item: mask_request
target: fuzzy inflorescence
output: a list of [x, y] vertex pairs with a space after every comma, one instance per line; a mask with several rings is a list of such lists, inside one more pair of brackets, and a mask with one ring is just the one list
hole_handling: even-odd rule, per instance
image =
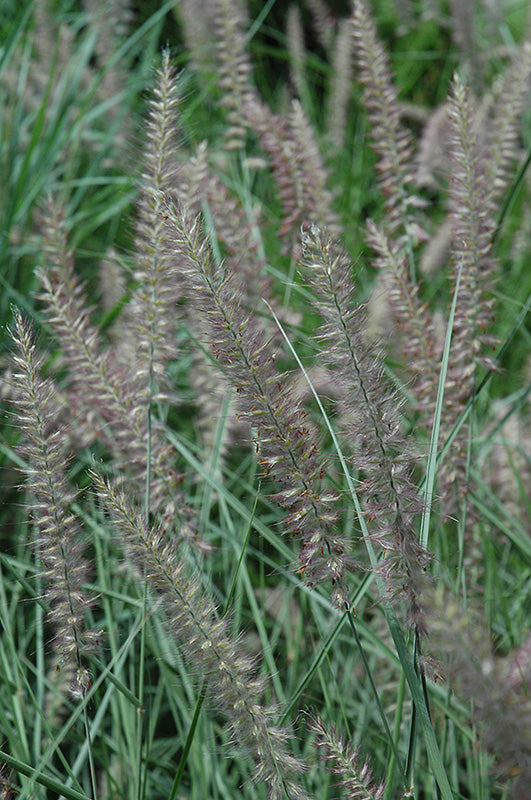
[[306, 796], [295, 778], [302, 770], [302, 763], [290, 754], [288, 743], [292, 734], [289, 727], [277, 725], [278, 709], [262, 703], [265, 683], [257, 674], [255, 663], [242, 652], [241, 642], [230, 634], [228, 619], [219, 616], [201, 581], [189, 573], [173, 541], [158, 527], [149, 527], [146, 521], [120, 491], [105, 483], [98, 474], [92, 473], [99, 497], [112, 516], [127, 554], [133, 565], [143, 573], [151, 591], [162, 599], [169, 624], [181, 645], [190, 665], [207, 684], [207, 688], [214, 703], [223, 713], [240, 752], [251, 756], [255, 764], [254, 780], [266, 782], [269, 800], [305, 800]]
[[351, 21], [355, 57], [364, 91], [362, 99], [370, 121], [372, 143], [378, 157], [377, 165], [380, 188], [385, 202], [385, 216], [380, 224], [369, 219], [367, 230], [367, 242], [376, 255], [375, 263], [382, 275], [381, 282], [397, 326], [403, 335], [403, 348], [408, 367], [415, 377], [418, 403], [428, 424], [432, 423], [435, 404], [439, 350], [431, 316], [419, 296], [419, 287], [416, 281], [412, 247], [415, 240], [425, 238], [425, 233], [412, 212], [420, 204], [411, 187], [416, 172], [411, 134], [402, 122], [397, 91], [393, 82], [386, 52], [377, 36], [376, 27], [368, 6], [363, 0], [355, 0]]
[[364, 341], [365, 315], [364, 308], [355, 302], [355, 290], [350, 261], [334, 240], [314, 226], [302, 232], [304, 270], [317, 298], [317, 308], [324, 322], [318, 334], [324, 345], [323, 357], [335, 378], [336, 389], [340, 394], [349, 441], [354, 443], [355, 452], [352, 459], [361, 477], [360, 491], [365, 499], [368, 518], [375, 530], [373, 537], [380, 545], [384, 554], [381, 569], [386, 578], [389, 591], [394, 594], [398, 591], [406, 596], [409, 620], [419, 625], [421, 614], [420, 598], [423, 572], [428, 561], [428, 555], [416, 538], [414, 522], [422, 506], [412, 479], [414, 460], [410, 447], [401, 431], [401, 421], [397, 411], [399, 404], [396, 394], [386, 384], [381, 353]]
[[58, 667], [73, 667], [75, 675], [80, 676], [86, 672], [85, 656], [94, 649], [98, 640], [98, 634], [86, 625], [87, 616], [95, 600], [85, 586], [89, 578], [90, 566], [85, 554], [85, 543], [72, 508], [77, 493], [69, 486], [66, 476], [68, 436], [60, 424], [62, 409], [52, 382], [41, 378], [42, 359], [38, 356], [31, 327], [19, 311], [15, 310], [15, 321], [12, 335], [16, 348], [13, 357], [13, 393], [17, 414], [17, 423], [23, 431], [23, 441], [20, 450], [25, 459], [26, 482], [32, 496], [31, 511], [39, 531], [34, 543], [35, 554], [44, 567], [45, 597], [49, 609], [48, 618], [54, 629], [54, 647], [58, 660]]
[[136, 369], [135, 380], [139, 390], [143, 390], [148, 404], [156, 397], [160, 384], [165, 385], [167, 364], [176, 357], [175, 307], [180, 298], [182, 287], [168, 262], [164, 240], [164, 224], [162, 210], [165, 195], [174, 189], [179, 175], [177, 155], [179, 130], [178, 123], [178, 110], [180, 98], [180, 87], [167, 50], [157, 73], [154, 95], [150, 103], [138, 209], [136, 245], [136, 269], [134, 275], [136, 286], [127, 309], [127, 330], [123, 332], [134, 342]]
[[[82, 431], [84, 442], [101, 441], [113, 454], [117, 468], [125, 475], [133, 477], [136, 493], [143, 494], [149, 477], [151, 506], [155, 509], [163, 502], [165, 492], [176, 492], [176, 481], [171, 450], [152, 418], [150, 406], [152, 395], [150, 368], [141, 368], [133, 357], [126, 363], [120, 350], [105, 348], [99, 332], [91, 321], [90, 310], [83, 286], [76, 275], [63, 218], [55, 206], [49, 205], [44, 225], [48, 263], [38, 271], [42, 287], [41, 298], [44, 304], [45, 314], [61, 347], [68, 369], [68, 388], [69, 410], [73, 420], [72, 431], [78, 434]], [[145, 354], [148, 350], [149, 338], [142, 349]], [[156, 303], [153, 299], [154, 317]]]
[[351, 27], [354, 40], [354, 53], [359, 72], [359, 79], [364, 89], [363, 102], [367, 109], [371, 123], [373, 146], [378, 156], [378, 167], [380, 186], [385, 199], [386, 211], [386, 228], [393, 233], [408, 219], [409, 205], [408, 183], [411, 183], [413, 173], [412, 144], [411, 135], [402, 124], [397, 95], [392, 79], [387, 55], [377, 35], [375, 24], [365, 0], [354, 0]]
[[191, 221], [183, 211], [172, 205], [167, 208], [168, 238], [174, 258], [178, 259], [190, 285], [192, 302], [207, 322], [206, 333], [208, 343], [216, 360], [224, 370], [236, 390], [241, 411], [252, 426], [260, 464], [265, 474], [277, 481], [281, 487], [273, 496], [284, 512], [282, 524], [284, 532], [297, 537], [302, 543], [299, 555], [299, 571], [310, 586], [327, 579], [332, 582], [334, 602], [341, 608], [349, 602], [344, 584], [345, 568], [349, 561], [348, 544], [339, 529], [337, 511], [339, 495], [324, 485], [325, 466], [319, 455], [319, 438], [300, 403], [294, 402], [275, 366], [275, 351], [254, 320], [242, 307], [238, 299], [238, 288], [220, 268], [216, 269], [211, 260], [208, 246], [203, 237], [199, 218]]
[[367, 760], [363, 761], [360, 755], [360, 748], [354, 748], [341, 737], [336, 730], [327, 726], [318, 716], [312, 720], [311, 726], [316, 735], [316, 745], [323, 753], [325, 759], [328, 763], [333, 774], [339, 777], [338, 785], [342, 787], [352, 800], [383, 800], [386, 788], [383, 781], [376, 785], [373, 781], [372, 771]]

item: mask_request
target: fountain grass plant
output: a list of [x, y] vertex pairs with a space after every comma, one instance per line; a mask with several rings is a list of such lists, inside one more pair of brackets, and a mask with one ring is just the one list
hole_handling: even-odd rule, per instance
[[0, 160], [4, 230], [0, 252], [2, 292], [2, 546], [0, 554], [0, 796], [8, 798], [128, 798], [290, 800], [301, 798], [531, 798], [529, 409], [529, 158], [530, 21], [523, 6], [502, 10], [481, 2], [464, 14], [458, 4], [353, 2], [340, 13], [320, 0], [291, 5], [284, 18], [279, 4], [180, 1], [158, 5], [139, 19], [124, 2], [8, 4], [2, 13]]

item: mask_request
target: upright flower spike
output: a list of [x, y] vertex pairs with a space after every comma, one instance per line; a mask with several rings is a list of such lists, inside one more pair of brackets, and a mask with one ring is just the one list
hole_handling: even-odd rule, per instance
[[43, 290], [41, 296], [47, 317], [63, 353], [68, 370], [68, 394], [73, 416], [95, 418], [90, 434], [103, 441], [116, 458], [116, 463], [125, 474], [134, 476], [136, 491], [140, 494], [145, 492], [148, 469], [148, 449], [151, 453], [151, 507], [156, 510], [164, 491], [176, 492], [176, 485], [170, 449], [156, 425], [149, 432], [146, 374], [141, 372], [142, 381], [138, 378], [135, 364], [122, 364], [112, 351], [103, 349], [98, 330], [91, 323], [88, 304], [82, 286], [75, 273], [72, 254], [68, 248], [66, 232], [61, 214], [51, 205], [45, 225], [47, 265], [38, 272]]
[[529, 84], [531, 76], [531, 44], [527, 42], [520, 49], [519, 58], [511, 65], [495, 90], [495, 98], [487, 131], [483, 130], [479, 114], [467, 89], [456, 74], [454, 79], [449, 108], [451, 143], [450, 157], [452, 174], [449, 209], [452, 226], [451, 258], [454, 265], [453, 284], [460, 273], [460, 288], [453, 333], [452, 373], [449, 377], [449, 388], [458, 394], [461, 404], [469, 399], [473, 390], [475, 371], [477, 364], [491, 370], [496, 367], [493, 359], [485, 353], [495, 342], [486, 332], [493, 318], [493, 288], [497, 275], [498, 264], [492, 253], [492, 244], [497, 225], [498, 205], [508, 185], [510, 177], [510, 166], [517, 154], [517, 123], [529, 94]]
[[379, 158], [378, 167], [381, 189], [385, 199], [386, 211], [386, 225], [389, 233], [395, 233], [400, 228], [407, 233], [410, 201], [406, 186], [411, 183], [415, 171], [413, 165], [411, 136], [401, 123], [397, 94], [391, 78], [391, 72], [386, 54], [378, 38], [374, 22], [365, 0], [354, 0], [351, 21], [354, 43], [354, 56], [358, 66], [361, 82], [364, 88], [363, 101], [367, 109], [372, 128], [372, 136], [373, 146]]
[[228, 120], [229, 126], [225, 136], [227, 150], [240, 150], [245, 142], [247, 126], [244, 110], [244, 105], [249, 97], [254, 97], [256, 93], [251, 83], [252, 67], [245, 40], [245, 17], [242, 3], [234, 0], [214, 0], [213, 7], [214, 31], [215, 35], [218, 61], [219, 86], [223, 94], [220, 103], [228, 109]]
[[245, 111], [248, 122], [259, 138], [261, 146], [269, 158], [282, 208], [282, 223], [279, 234], [284, 238], [300, 225], [301, 201], [298, 190], [297, 173], [295, 162], [295, 143], [288, 123], [284, 117], [273, 113], [269, 107], [258, 98], [252, 97], [246, 100]]
[[333, 210], [333, 194], [327, 188], [328, 175], [316, 140], [309, 120], [304, 111], [300, 102], [293, 100], [289, 120], [290, 130], [294, 145], [294, 160], [297, 172], [297, 183], [300, 196], [302, 221], [310, 219], [317, 224], [326, 226], [336, 234], [342, 233], [342, 229], [337, 216]]
[[282, 208], [282, 222], [279, 235], [288, 240], [291, 247], [298, 238], [298, 232], [301, 224], [309, 220], [328, 226], [337, 232], [342, 230], [333, 208], [333, 194], [327, 187], [328, 174], [310, 124], [299, 102], [294, 100], [291, 105], [290, 114], [286, 117], [273, 113], [266, 104], [252, 97], [246, 100], [245, 111], [248, 122], [259, 138], [261, 146], [269, 157]]
[[210, 224], [213, 229], [216, 239], [226, 254], [226, 259], [231, 271], [237, 273], [242, 285], [242, 291], [251, 303], [258, 303], [263, 296], [270, 297], [270, 287], [271, 279], [260, 268], [266, 265], [266, 259], [259, 251], [263, 246], [257, 231], [260, 226], [260, 218], [253, 217], [257, 210], [244, 209], [240, 199], [233, 195], [217, 173], [212, 171], [209, 164], [209, 151], [206, 142], [202, 142], [182, 169], [182, 189], [179, 193], [179, 198], [189, 214], [193, 216], [200, 214], [207, 203]]
[[311, 721], [311, 726], [316, 735], [315, 745], [323, 751], [325, 760], [329, 763], [331, 772], [339, 778], [338, 785], [345, 789], [350, 800], [383, 800], [386, 788], [383, 782], [379, 784], [374, 783], [371, 769], [368, 762], [361, 759], [359, 751], [360, 748], [353, 748], [340, 737], [335, 729], [331, 729], [317, 716]]
[[495, 203], [502, 199], [513, 177], [512, 167], [519, 154], [519, 137], [521, 116], [528, 104], [531, 80], [531, 41], [525, 41], [517, 51], [511, 63], [494, 88], [494, 100], [489, 109], [489, 122], [481, 132], [485, 137], [484, 144], [488, 151], [487, 168], [490, 173]]
[[187, 276], [190, 300], [207, 321], [206, 334], [215, 357], [237, 391], [240, 409], [255, 431], [255, 440], [260, 463], [265, 473], [278, 482], [282, 488], [273, 497], [286, 514], [283, 523], [285, 532], [300, 538], [302, 545], [299, 555], [299, 571], [309, 585], [328, 580], [333, 584], [332, 600], [340, 609], [348, 605], [348, 594], [345, 584], [349, 545], [338, 529], [336, 508], [339, 498], [336, 492], [324, 489], [322, 480], [325, 466], [319, 454], [320, 441], [302, 406], [291, 397], [275, 367], [272, 345], [255, 322], [242, 308], [238, 300], [238, 288], [224, 273], [223, 269], [214, 270], [208, 248], [202, 236], [199, 218], [193, 221], [173, 206], [167, 206], [168, 240], [173, 255]]
[[289, 4], [288, 11], [286, 29], [286, 37], [290, 63], [290, 73], [291, 81], [299, 98], [304, 98], [307, 93], [307, 78], [305, 74], [305, 62], [307, 57], [300, 8], [294, 4]]
[[390, 307], [400, 336], [407, 367], [414, 377], [415, 385], [415, 396], [426, 425], [431, 428], [436, 401], [439, 372], [440, 348], [432, 319], [425, 305], [420, 301], [418, 284], [410, 281], [407, 255], [400, 243], [390, 237], [383, 228], [369, 220], [367, 224], [367, 242], [376, 255], [375, 264], [379, 269]]
[[423, 507], [410, 477], [413, 467], [413, 459], [406, 441], [401, 433], [395, 393], [386, 386], [383, 375], [383, 361], [377, 352], [364, 341], [365, 316], [364, 309], [356, 305], [350, 263], [345, 254], [332, 239], [315, 226], [303, 231], [302, 242], [305, 274], [316, 295], [315, 305], [325, 323], [317, 334], [326, 346], [322, 357], [336, 379], [336, 391], [340, 392], [344, 409], [348, 412], [349, 436], [355, 448], [353, 459], [362, 479], [361, 492], [365, 498], [374, 539], [380, 545], [385, 556], [381, 563], [381, 570], [392, 593], [405, 598], [409, 623], [422, 627], [422, 574], [429, 557], [417, 540], [414, 529], [414, 518]]
[[179, 130], [177, 113], [180, 97], [179, 83], [170, 61], [169, 51], [165, 51], [157, 75], [153, 96], [150, 103], [147, 124], [147, 139], [144, 149], [144, 165], [138, 211], [136, 259], [137, 263], [134, 275], [137, 284], [125, 313], [131, 339], [136, 343], [136, 378], [139, 390], [145, 393], [147, 401], [156, 391], [158, 383], [164, 383], [165, 366], [176, 356], [176, 320], [175, 307], [182, 295], [182, 285], [172, 271], [164, 245], [164, 225], [161, 211], [165, 194], [174, 190], [178, 179], [178, 166], [177, 155]]
[[324, 50], [328, 52], [333, 48], [334, 42], [334, 36], [336, 29], [337, 21], [329, 6], [322, 0], [308, 0], [307, 6], [312, 20], [312, 26], [319, 41]]
[[45, 598], [50, 608], [48, 618], [54, 629], [54, 649], [59, 659], [58, 667], [73, 668], [74, 679], [80, 685], [85, 685], [87, 674], [85, 656], [96, 647], [97, 634], [85, 626], [86, 616], [95, 599], [84, 589], [90, 570], [77, 522], [70, 508], [76, 497], [65, 478], [66, 435], [59, 426], [61, 408], [56, 401], [53, 384], [40, 377], [41, 360], [37, 355], [31, 329], [19, 311], [15, 310], [15, 323], [12, 335], [16, 348], [13, 358], [14, 403], [18, 411], [17, 421], [23, 432], [20, 450], [27, 462], [26, 473], [28, 490], [33, 494], [32, 513], [39, 530], [39, 536], [35, 543], [36, 554], [45, 567], [44, 576], [46, 581]]
[[[492, 343], [483, 335], [492, 317], [492, 298], [488, 296], [492, 289], [496, 266], [496, 262], [492, 254], [492, 239], [496, 226], [495, 208], [493, 194], [494, 182], [490, 173], [490, 153], [480, 140], [475, 121], [475, 113], [468, 91], [459, 78], [455, 76], [449, 109], [451, 126], [452, 145], [451, 149], [452, 177], [450, 199], [450, 213], [452, 221], [452, 245], [451, 254], [454, 267], [454, 285], [459, 271], [461, 282], [454, 325], [452, 366], [459, 362], [459, 383], [465, 376], [466, 367], [464, 362], [468, 362], [473, 373], [476, 363], [482, 363], [488, 368], [494, 366], [491, 359], [482, 360], [482, 351], [485, 343]], [[468, 379], [465, 391], [470, 391], [470, 383]]]
[[[450, 193], [450, 212], [452, 224], [451, 258], [454, 265], [452, 283], [455, 288], [459, 278], [459, 289], [454, 320], [450, 361], [445, 389], [444, 435], [448, 435], [473, 394], [477, 367], [495, 368], [494, 359], [485, 353], [486, 347], [494, 344], [493, 338], [486, 333], [492, 319], [493, 297], [492, 292], [497, 264], [492, 252], [492, 240], [496, 226], [494, 199], [494, 181], [490, 172], [488, 151], [479, 140], [475, 112], [466, 88], [456, 75], [449, 107], [452, 141], [451, 153], [452, 177]], [[443, 463], [440, 477], [440, 488], [448, 508], [452, 507], [454, 490], [464, 497], [467, 491], [467, 453], [468, 425], [462, 425], [454, 443], [451, 465]]]
[[269, 800], [309, 800], [296, 780], [303, 767], [302, 763], [291, 755], [288, 744], [293, 734], [289, 727], [276, 725], [278, 710], [273, 706], [263, 705], [261, 701], [265, 686], [264, 681], [258, 677], [253, 661], [243, 653], [240, 641], [231, 635], [227, 619], [220, 618], [212, 601], [205, 593], [203, 584], [188, 573], [173, 541], [157, 528], [149, 528], [145, 520], [122, 493], [106, 484], [98, 474], [92, 473], [99, 497], [112, 516], [122, 544], [134, 567], [145, 575], [149, 589], [161, 599], [170, 625], [189, 663], [207, 683], [207, 689], [215, 705], [224, 715], [240, 752], [251, 757], [255, 764], [254, 780], [266, 783]]
[[353, 64], [353, 49], [354, 45], [349, 18], [344, 18], [338, 24], [338, 30], [334, 37], [334, 46], [332, 52], [332, 72], [327, 103], [327, 112], [325, 116], [327, 127], [326, 138], [336, 149], [344, 148], [347, 132], [347, 117], [352, 88]]
[[359, 79], [364, 89], [363, 102], [367, 109], [373, 146], [378, 156], [377, 168], [386, 211], [383, 221], [377, 225], [371, 220], [368, 226], [368, 243], [375, 251], [387, 299], [399, 329], [404, 333], [403, 342], [406, 358], [417, 383], [417, 394], [426, 425], [431, 427], [437, 391], [438, 372], [437, 368], [438, 350], [432, 319], [420, 300], [414, 272], [411, 243], [414, 231], [418, 228], [412, 216], [412, 209], [419, 203], [410, 190], [416, 173], [411, 135], [402, 124], [396, 88], [393, 83], [387, 56], [377, 35], [376, 28], [367, 4], [364, 0], [355, 0], [351, 21], [354, 40], [354, 55], [359, 71]]

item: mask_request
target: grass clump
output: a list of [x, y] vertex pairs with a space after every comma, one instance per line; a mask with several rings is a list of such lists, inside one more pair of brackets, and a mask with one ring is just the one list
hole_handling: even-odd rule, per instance
[[[524, 798], [530, 796], [529, 545], [528, 338], [526, 319], [531, 293], [521, 270], [529, 249], [526, 238], [528, 117], [531, 47], [512, 18], [486, 4], [465, 11], [435, 3], [354, 4], [341, 15], [320, 1], [292, 5], [284, 20], [274, 5], [216, 2], [159, 5], [141, 20], [124, 3], [40, 4], [4, 12], [0, 162], [6, 185], [1, 250], [4, 402], [0, 611], [2, 626], [0, 721], [1, 792], [19, 798], [335, 798]], [[413, 84], [406, 60], [426, 79]]]

